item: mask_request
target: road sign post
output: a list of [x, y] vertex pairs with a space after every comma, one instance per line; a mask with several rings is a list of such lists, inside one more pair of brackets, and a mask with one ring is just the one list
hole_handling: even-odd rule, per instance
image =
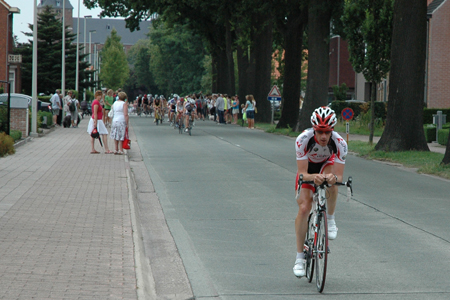
[[275, 84], [270, 91], [268, 95], [268, 101], [270, 101], [271, 105], [272, 114], [271, 115], [271, 124], [275, 123], [274, 122], [274, 106], [273, 102], [276, 101], [281, 101], [281, 94], [277, 86]]
[[348, 121], [352, 119], [354, 115], [354, 113], [352, 109], [350, 108], [344, 108], [341, 113], [343, 119], [347, 121], [346, 124], [347, 143], [348, 145], [349, 139], [349, 123]]

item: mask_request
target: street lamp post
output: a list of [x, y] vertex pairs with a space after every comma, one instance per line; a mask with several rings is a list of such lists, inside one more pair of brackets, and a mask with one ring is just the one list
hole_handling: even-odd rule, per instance
[[[63, 97], [62, 101], [64, 101], [65, 93], [65, 5], [66, 1], [64, 0], [63, 1], [63, 7], [61, 21], [62, 19], [62, 75], [61, 84], [62, 82], [61, 90]], [[62, 118], [64, 118], [65, 117], [65, 113], [63, 109], [62, 114]]]
[[[78, 9], [77, 28], [77, 37], [76, 48], [77, 46], [76, 53], [76, 73], [75, 86], [75, 90], [79, 93], [79, 32], [80, 14], [80, 1], [82, 0], [78, 0]], [[79, 99], [79, 94], [78, 94], [77, 98]]]
[[36, 0], [33, 0], [34, 7], [33, 28], [33, 45], [32, 68], [32, 131], [30, 134], [31, 136], [36, 137], [38, 136], [37, 129], [37, 45], [38, 41], [37, 28], [38, 30], [37, 21], [37, 4]]
[[90, 30], [89, 33], [89, 65], [91, 65], [92, 47], [91, 49], [91, 35], [92, 33], [96, 33], [96, 30]]
[[99, 89], [98, 82], [98, 68], [99, 70], [98, 57], [99, 53], [98, 48], [99, 43], [95, 43], [94, 46], [94, 72], [95, 70], [94, 76], [94, 80], [96, 87], [95, 91]]
[[[90, 30], [89, 33], [89, 68], [91, 71], [91, 60], [92, 52], [91, 41], [92, 33], [96, 33], [96, 30]], [[90, 74], [90, 83], [92, 80], [92, 74]], [[89, 87], [90, 91], [92, 91], [92, 87], [91, 86]]]
[[[92, 17], [91, 15], [88, 15], [84, 16], [84, 54], [86, 54], [86, 26], [87, 28], [86, 24], [86, 20], [88, 19], [91, 19]], [[86, 89], [84, 89], [83, 98], [83, 100], [86, 100]], [[84, 56], [84, 61], [86, 60], [86, 56]]]

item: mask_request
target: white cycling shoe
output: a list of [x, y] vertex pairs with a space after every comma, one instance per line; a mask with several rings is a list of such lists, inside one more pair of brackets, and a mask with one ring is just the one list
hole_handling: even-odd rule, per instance
[[334, 219], [332, 220], [328, 220], [328, 238], [329, 240], [333, 240], [336, 239], [337, 235], [338, 228], [336, 227], [336, 223]]
[[306, 270], [305, 266], [306, 264], [306, 260], [304, 259], [296, 259], [295, 264], [293, 268], [294, 275], [299, 278], [302, 277], [304, 277], [306, 274]]

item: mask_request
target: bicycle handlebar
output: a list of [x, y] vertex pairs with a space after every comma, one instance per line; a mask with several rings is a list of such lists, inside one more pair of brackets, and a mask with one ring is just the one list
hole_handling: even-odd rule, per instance
[[[345, 182], [338, 182], [334, 183], [334, 185], [343, 186], [347, 186], [347, 189], [349, 193], [351, 194], [347, 193], [347, 198], [349, 201], [350, 195], [353, 196], [352, 183], [352, 178], [353, 177], [349, 176], [347, 181]], [[316, 187], [325, 188], [325, 186], [329, 186], [327, 181], [324, 181], [321, 185], [317, 186], [314, 182], [315, 181], [303, 181], [303, 174], [301, 174], [299, 175], [298, 184], [298, 189], [300, 190], [302, 184], [311, 184], [315, 186]]]

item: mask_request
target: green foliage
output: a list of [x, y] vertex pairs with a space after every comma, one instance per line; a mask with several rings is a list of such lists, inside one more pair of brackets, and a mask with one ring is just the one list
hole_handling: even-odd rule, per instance
[[0, 132], [5, 132], [7, 128], [7, 106], [5, 105], [0, 105]]
[[386, 75], [390, 69], [390, 48], [392, 36], [393, 4], [394, 0], [346, 0], [342, 17], [342, 22], [344, 26], [343, 31], [349, 46], [350, 61], [356, 72], [362, 72], [367, 81], [379, 83]]
[[160, 23], [157, 27], [152, 30], [150, 34], [151, 43], [150, 50], [151, 55], [150, 64], [150, 69], [155, 79], [155, 83], [164, 94], [169, 94], [173, 93], [182, 94], [197, 92], [201, 91], [201, 81], [204, 74], [204, 62], [205, 54], [202, 39], [191, 31], [186, 25], [176, 25], [170, 27], [165, 23]]
[[436, 126], [432, 124], [426, 124], [422, 127], [424, 128], [425, 138], [428, 144], [436, 140]]
[[0, 157], [2, 157], [6, 155], [10, 155], [15, 153], [14, 143], [14, 139], [10, 136], [3, 132], [1, 133], [0, 134]]
[[122, 43], [120, 41], [121, 37], [117, 35], [117, 31], [113, 28], [111, 35], [107, 37], [106, 41], [101, 53], [101, 67], [100, 78], [105, 86], [111, 89], [116, 90], [123, 87], [130, 73], [126, 56], [125, 52], [124, 52]]
[[211, 55], [206, 55], [204, 58], [203, 63], [203, 67], [205, 71], [204, 75], [202, 76], [201, 83], [201, 91], [202, 89], [204, 95], [213, 93], [212, 92], [212, 60]]
[[54, 124], [53, 123], [52, 113], [48, 112], [40, 111], [38, 113], [38, 127], [41, 128], [43, 127], [42, 123], [44, 118], [45, 115], [47, 118], [46, 126], [49, 127], [50, 127]]
[[346, 84], [344, 83], [343, 82], [341, 86], [335, 85], [331, 88], [333, 88], [333, 92], [335, 97], [335, 100], [346, 100], [347, 98], [347, 94], [348, 88]]
[[22, 132], [18, 130], [11, 130], [11, 134], [10, 135], [13, 139], [15, 141], [20, 140], [22, 137]]
[[153, 75], [150, 70], [150, 40], [139, 40], [136, 44], [132, 46], [127, 56], [128, 63], [132, 66], [132, 73], [134, 77], [136, 88], [147, 93], [147, 92], [151, 91], [153, 94], [156, 89], [154, 82]]
[[442, 129], [438, 130], [438, 142], [441, 146], [442, 145], [446, 146], [448, 142], [449, 132], [450, 130], [448, 129]]

